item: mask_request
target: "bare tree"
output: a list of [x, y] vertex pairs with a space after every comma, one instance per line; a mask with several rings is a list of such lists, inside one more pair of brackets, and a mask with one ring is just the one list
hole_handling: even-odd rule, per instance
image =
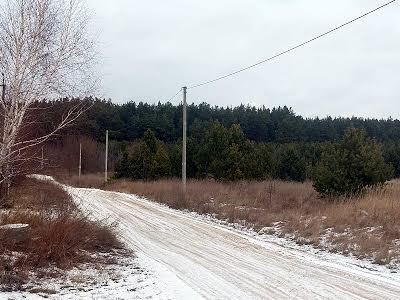
[[24, 127], [35, 123], [28, 116], [32, 110], [35, 102], [60, 96], [77, 95], [84, 95], [93, 85], [94, 81], [91, 77], [91, 70], [95, 59], [94, 40], [90, 32], [87, 11], [81, 0], [5, 0], [5, 4], [0, 9], [0, 70], [4, 75], [5, 90], [0, 102], [0, 184], [3, 188], [2, 192], [4, 197], [4, 188], [8, 188], [11, 178], [19, 174], [24, 169], [20, 166], [29, 158], [26, 154], [28, 150], [44, 142], [63, 128], [70, 125], [86, 108], [79, 104], [66, 111], [62, 119], [51, 131], [42, 136], [31, 138], [24, 137], [21, 133]]

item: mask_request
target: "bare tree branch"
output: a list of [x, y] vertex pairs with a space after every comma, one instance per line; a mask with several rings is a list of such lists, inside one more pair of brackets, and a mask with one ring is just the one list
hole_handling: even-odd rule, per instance
[[87, 109], [80, 103], [66, 111], [59, 123], [49, 132], [39, 137], [29, 138], [23, 138], [22, 129], [35, 123], [28, 118], [29, 114], [34, 108], [33, 104], [44, 99], [52, 99], [59, 96], [86, 95], [93, 86], [92, 74], [91, 70], [95, 62], [94, 40], [89, 33], [89, 18], [82, 0], [6, 0], [0, 8], [0, 70], [5, 74], [6, 89], [4, 96], [0, 101], [0, 182], [5, 181], [18, 174], [18, 169], [24, 169], [22, 162], [29, 161], [32, 157], [23, 158], [29, 150], [46, 141], [65, 127], [69, 126]]

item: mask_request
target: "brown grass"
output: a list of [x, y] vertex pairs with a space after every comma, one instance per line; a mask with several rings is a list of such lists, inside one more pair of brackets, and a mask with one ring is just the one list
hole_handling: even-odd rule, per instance
[[[249, 182], [225, 183], [209, 180], [192, 180], [188, 181], [186, 197], [184, 203], [182, 203], [181, 189], [181, 184], [179, 180], [173, 179], [151, 182], [120, 180], [112, 182], [107, 186], [107, 189], [136, 194], [150, 198], [166, 204], [174, 208], [184, 208], [196, 211], [202, 213], [214, 213], [235, 220], [239, 220], [238, 216], [242, 216], [246, 220], [250, 219], [259, 220], [264, 224], [270, 224], [277, 221], [281, 221], [280, 214], [292, 211], [298, 211], [299, 207], [303, 211], [307, 212], [314, 208], [321, 203], [312, 187], [312, 183], [291, 183], [279, 181]], [[272, 217], [270, 220], [263, 218]]]
[[30, 238], [23, 243], [3, 242], [0, 246], [0, 286], [4, 289], [17, 289], [21, 286], [18, 282], [23, 282], [27, 277], [19, 275], [52, 265], [63, 269], [72, 267], [91, 260], [90, 254], [99, 251], [110, 251], [121, 246], [116, 237], [112, 225], [105, 223], [92, 221], [80, 211], [69, 195], [59, 187], [51, 183], [42, 182], [31, 179], [25, 179], [11, 190], [10, 198], [13, 205], [12, 209], [0, 211], [0, 225], [7, 224], [27, 224], [31, 226]]
[[16, 185], [11, 189], [10, 194], [9, 201], [8, 201], [13, 209], [24, 210], [30, 210], [42, 212], [48, 212], [53, 211], [57, 213], [62, 213], [68, 215], [79, 211], [76, 205], [65, 191], [52, 183], [28, 178], [20, 178]]
[[[80, 179], [78, 175], [69, 175], [62, 172], [60, 173], [56, 173], [50, 174], [60, 182], [62, 182], [71, 186], [79, 187], [92, 188], [98, 188], [100, 189], [105, 187], [104, 178], [104, 173], [86, 174], [81, 176], [81, 178]], [[110, 177], [112, 177], [112, 174], [110, 174]]]
[[[369, 258], [380, 264], [387, 264], [396, 258], [400, 263], [400, 180], [391, 181], [383, 190], [370, 190], [365, 195], [351, 199], [320, 199], [318, 195], [313, 188], [311, 182], [301, 183], [277, 181], [247, 182], [221, 182], [210, 180], [188, 180], [186, 199], [182, 199], [180, 179], [171, 179], [151, 182], [123, 180], [116, 180], [107, 185], [106, 189], [129, 193], [137, 194], [178, 209], [187, 209], [203, 214], [214, 214], [217, 218], [234, 222], [239, 222], [256, 230], [266, 227], [275, 227], [268, 231], [282, 235], [289, 234], [302, 244], [309, 244], [325, 248], [320, 237], [325, 236], [329, 244], [329, 250], [346, 254], [351, 253], [361, 258]], [[93, 175], [87, 178], [83, 176], [81, 182], [83, 186], [87, 183], [91, 186], [102, 188], [103, 184], [101, 176]], [[279, 229], [274, 225], [280, 221]], [[69, 179], [68, 183], [73, 185], [73, 180]]]

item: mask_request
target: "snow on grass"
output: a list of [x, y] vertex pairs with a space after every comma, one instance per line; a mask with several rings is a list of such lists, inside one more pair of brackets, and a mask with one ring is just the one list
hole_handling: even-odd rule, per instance
[[8, 224], [0, 226], [0, 229], [22, 229], [29, 228], [29, 224]]
[[[116, 262], [112, 264], [104, 264], [88, 263], [64, 272], [63, 276], [46, 279], [41, 279], [36, 276], [28, 283], [23, 286], [23, 291], [19, 292], [0, 292], [0, 300], [41, 299], [45, 298], [52, 299], [78, 299], [150, 299], [161, 300], [172, 299], [175, 297], [166, 288], [158, 284], [158, 279], [151, 267], [147, 262], [145, 258], [138, 258], [133, 256], [129, 253], [125, 254], [115, 253], [113, 255], [107, 254], [99, 254], [93, 255], [93, 259], [116, 259]], [[39, 270], [47, 273], [52, 272], [56, 274], [63, 272], [62, 270], [52, 269]]]

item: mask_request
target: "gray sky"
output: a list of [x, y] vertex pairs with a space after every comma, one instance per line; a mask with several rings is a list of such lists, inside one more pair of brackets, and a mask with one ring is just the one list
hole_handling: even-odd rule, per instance
[[[324, 32], [384, 3], [389, 0], [338, 0], [332, 1], [310, 0], [196, 0], [88, 0], [94, 15], [93, 22], [100, 35], [100, 49], [103, 59], [99, 67], [103, 77], [101, 95], [119, 103], [131, 100], [153, 102], [168, 100], [181, 86], [194, 84], [217, 77], [261, 60]], [[296, 113], [307, 117], [332, 115], [337, 116], [389, 117], [400, 118], [400, 111], [397, 104], [400, 99], [400, 20], [400, 1], [380, 11], [316, 42], [271, 62], [226, 80], [190, 91], [188, 95], [188, 102], [199, 103], [203, 101], [220, 106], [247, 104], [270, 107], [282, 105], [292, 106]], [[177, 103], [181, 100], [177, 98], [172, 103]]]

